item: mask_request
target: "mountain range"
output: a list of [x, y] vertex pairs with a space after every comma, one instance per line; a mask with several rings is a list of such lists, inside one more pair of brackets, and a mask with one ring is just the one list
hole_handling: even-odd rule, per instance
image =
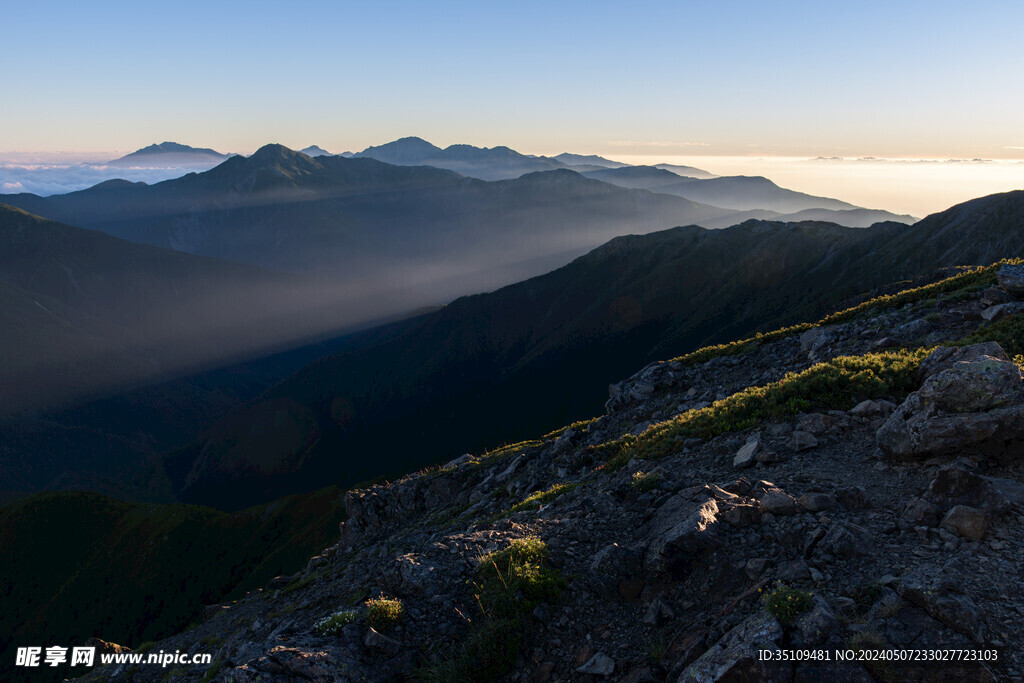
[[[596, 412], [606, 384], [642, 363], [821, 315], [842, 303], [890, 282], [918, 278], [941, 268], [992, 261], [997, 254], [1024, 256], [1024, 238], [1010, 226], [1024, 215], [1024, 191], [979, 199], [930, 217], [912, 226], [889, 222], [862, 230], [828, 224], [751, 221], [721, 231], [690, 227], [616, 239], [552, 273], [486, 294], [459, 299], [394, 339], [377, 346], [323, 359], [276, 386], [260, 399], [223, 417], [193, 445], [169, 457], [166, 467], [179, 494], [194, 502], [250, 504], [305, 487], [328, 471], [334, 482], [347, 476], [352, 481], [414, 469], [452, 454], [521, 439]], [[278, 439], [249, 425], [266, 424], [271, 414], [279, 421]], [[373, 450], [391, 454], [391, 461], [363, 456]]]
[[208, 148], [196, 148], [173, 142], [164, 142], [145, 147], [122, 157], [108, 162], [107, 165], [117, 167], [136, 167], [153, 168], [168, 167], [195, 168], [210, 168], [226, 160], [233, 155], [223, 154]]

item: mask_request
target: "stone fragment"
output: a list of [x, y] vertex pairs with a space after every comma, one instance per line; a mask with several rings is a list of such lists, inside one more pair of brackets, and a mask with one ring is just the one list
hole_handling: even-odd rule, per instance
[[576, 669], [577, 672], [587, 674], [598, 676], [607, 677], [611, 676], [615, 670], [615, 661], [610, 657], [602, 652], [598, 652], [583, 665]]
[[759, 656], [759, 650], [776, 650], [783, 639], [783, 629], [774, 616], [764, 612], [759, 612], [749, 617], [731, 630], [684, 670], [678, 679], [678, 683], [714, 683], [728, 681], [779, 681], [790, 680], [792, 668], [791, 663], [765, 659]]
[[968, 538], [974, 540], [982, 540], [989, 526], [989, 517], [979, 509], [963, 505], [956, 505], [947, 513], [940, 523], [940, 527], [958, 535], [963, 538]]
[[752, 466], [756, 463], [761, 446], [759, 436], [755, 435], [746, 441], [746, 443], [738, 450], [733, 459], [733, 466], [737, 468], [746, 468]]
[[836, 500], [830, 495], [822, 493], [809, 493], [799, 497], [797, 501], [803, 508], [811, 512], [819, 512], [831, 509], [836, 504]]
[[876, 401], [869, 399], [867, 399], [856, 405], [856, 406], [848, 412], [857, 417], [874, 417], [882, 414], [882, 409]]
[[643, 622], [648, 625], [657, 626], [667, 621], [669, 621], [675, 617], [673, 610], [660, 598], [656, 598], [649, 606], [643, 618]]
[[875, 545], [873, 535], [866, 529], [850, 522], [842, 521], [834, 523], [816, 547], [816, 551], [823, 551], [832, 553], [836, 558], [847, 559], [858, 556], [870, 555]]
[[946, 509], [956, 505], [965, 505], [982, 510], [987, 513], [997, 515], [1005, 513], [1011, 506], [1010, 501], [1000, 489], [995, 481], [956, 466], [950, 466], [940, 469], [936, 477], [930, 484], [924, 497], [937, 505]]
[[922, 498], [913, 498], [907, 503], [899, 520], [899, 527], [905, 529], [912, 529], [919, 526], [934, 527], [938, 524], [940, 514], [940, 510], [937, 506]]
[[824, 645], [831, 635], [840, 628], [838, 619], [828, 603], [819, 595], [814, 595], [811, 610], [798, 618], [794, 625], [794, 635], [792, 645], [796, 648], [815, 648]]
[[777, 516], [781, 516], [793, 514], [797, 511], [797, 507], [795, 499], [781, 491], [769, 491], [759, 498], [758, 503], [762, 513], [769, 513]]
[[811, 433], [806, 431], [798, 430], [794, 431], [788, 445], [791, 450], [798, 452], [813, 448], [818, 445], [818, 439]]

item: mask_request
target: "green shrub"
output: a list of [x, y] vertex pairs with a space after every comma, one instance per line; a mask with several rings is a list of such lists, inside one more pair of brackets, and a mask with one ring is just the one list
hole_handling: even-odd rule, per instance
[[676, 450], [678, 442], [686, 438], [708, 439], [727, 432], [747, 429], [762, 421], [778, 418], [805, 410], [848, 409], [862, 399], [886, 395], [901, 397], [913, 390], [916, 384], [914, 371], [931, 350], [922, 348], [914, 351], [899, 350], [836, 358], [813, 366], [799, 373], [790, 373], [777, 382], [758, 387], [751, 387], [704, 408], [688, 411], [666, 421], [652, 425], [638, 436], [628, 435], [591, 449], [609, 455], [605, 468], [611, 471], [622, 466], [634, 457], [660, 457]]
[[357, 618], [357, 613], [353, 610], [346, 610], [337, 612], [321, 619], [314, 625], [312, 630], [317, 634], [323, 636], [336, 635], [347, 625], [354, 622]]
[[1024, 353], [1024, 315], [1012, 315], [989, 325], [978, 328], [955, 343], [960, 346], [993, 341], [997, 342], [1011, 358]]
[[394, 627], [404, 616], [404, 608], [402, 603], [399, 599], [389, 598], [375, 598], [367, 601], [367, 623], [377, 631], [384, 632]]
[[631, 476], [630, 486], [635, 490], [639, 492], [646, 492], [658, 488], [661, 481], [661, 475], [657, 473], [650, 473], [636, 472]]
[[545, 490], [536, 492], [526, 498], [508, 509], [494, 516], [490, 520], [492, 522], [523, 510], [535, 509], [539, 509], [542, 504], [552, 500], [564, 493], [572, 490], [580, 486], [580, 482], [568, 483], [556, 484]]
[[548, 548], [540, 538], [515, 539], [507, 548], [479, 557], [475, 597], [482, 614], [480, 619], [476, 620], [466, 640], [460, 646], [438, 653], [430, 665], [420, 670], [419, 677], [427, 681], [459, 683], [466, 681], [494, 681], [509, 671], [519, 655], [528, 618], [533, 609], [542, 602], [556, 602], [566, 585], [558, 571], [547, 566]]
[[791, 624], [802, 614], [810, 610], [813, 602], [811, 594], [801, 590], [791, 588], [781, 582], [776, 582], [776, 588], [769, 593], [762, 593], [762, 602], [766, 610], [777, 618], [779, 622], [785, 625]]

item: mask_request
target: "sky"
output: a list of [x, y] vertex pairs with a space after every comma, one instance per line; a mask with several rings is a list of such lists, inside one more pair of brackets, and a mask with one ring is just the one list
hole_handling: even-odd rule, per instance
[[273, 140], [296, 148], [315, 143], [335, 152], [415, 134], [441, 144], [508, 145], [527, 153], [555, 153], [569, 149], [608, 153], [929, 157], [1024, 157], [1024, 89], [1017, 87], [1024, 60], [1018, 37], [1024, 21], [1024, 3], [919, 1], [838, 3], [738, 1], [604, 2], [268, 2], [4, 2], [5, 34], [0, 50], [5, 96], [0, 107], [0, 151], [130, 151], [163, 139], [245, 153]]
[[101, 161], [164, 140], [246, 154], [271, 141], [297, 149], [315, 143], [337, 154], [415, 134], [437, 144], [507, 145], [525, 153], [556, 154], [563, 151], [649, 159], [687, 156], [1024, 159], [1024, 51], [1018, 46], [1024, 6], [1019, 0], [952, 2], [946, 0], [848, 3], [678, 0], [634, 3], [564, 0], [557, 2], [261, 2], [0, 2], [8, 30], [0, 44], [0, 68], [5, 95], [0, 103], [0, 159], [63, 153]]

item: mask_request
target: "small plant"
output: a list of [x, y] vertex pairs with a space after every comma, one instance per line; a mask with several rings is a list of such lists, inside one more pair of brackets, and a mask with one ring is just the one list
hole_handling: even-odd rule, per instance
[[322, 636], [335, 635], [339, 633], [347, 625], [354, 622], [357, 618], [357, 613], [353, 610], [346, 610], [337, 612], [321, 619], [314, 625], [312, 630], [317, 634]]
[[662, 478], [659, 473], [647, 472], [648, 473], [636, 472], [631, 476], [630, 486], [635, 490], [639, 492], [647, 492], [658, 488]]
[[876, 582], [859, 584], [853, 591], [853, 598], [861, 609], [868, 609], [877, 601], [881, 594], [881, 585]]
[[493, 518], [493, 520], [502, 518], [523, 510], [539, 509], [543, 504], [556, 498], [562, 494], [578, 487], [581, 482], [557, 484], [546, 490], [535, 492], [520, 502]]
[[762, 593], [762, 602], [768, 612], [777, 618], [779, 622], [785, 625], [791, 624], [802, 614], [810, 609], [812, 605], [812, 594], [801, 590], [792, 588], [781, 582], [776, 582], [775, 589], [767, 593]]
[[392, 598], [375, 598], [367, 601], [367, 623], [376, 630], [383, 632], [391, 629], [404, 617], [404, 610], [401, 600]]

